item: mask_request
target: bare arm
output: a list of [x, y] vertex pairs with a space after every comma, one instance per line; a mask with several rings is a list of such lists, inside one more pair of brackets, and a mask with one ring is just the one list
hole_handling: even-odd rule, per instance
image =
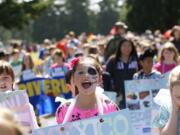
[[171, 114], [167, 123], [161, 130], [160, 128], [160, 135], [177, 135], [178, 123], [178, 114], [179, 110], [177, 106], [174, 105], [172, 110], [171, 113]]
[[172, 108], [171, 113], [169, 119], [167, 123], [164, 127], [160, 132], [160, 135], [175, 135], [177, 134], [178, 122], [178, 116], [180, 101], [178, 96], [175, 91], [175, 89], [171, 90], [173, 89], [170, 89], [171, 97], [172, 104]]

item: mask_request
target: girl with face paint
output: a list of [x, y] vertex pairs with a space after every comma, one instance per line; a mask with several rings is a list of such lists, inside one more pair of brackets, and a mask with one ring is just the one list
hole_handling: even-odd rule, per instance
[[96, 60], [90, 57], [81, 58], [78, 58], [74, 63], [72, 70], [72, 74], [71, 78], [73, 83], [71, 84], [76, 91], [78, 91], [78, 95], [70, 101], [68, 101], [65, 103], [61, 104], [59, 108], [57, 109], [56, 116], [57, 123], [64, 123], [83, 119], [88, 118], [99, 115], [100, 114], [105, 114], [119, 110], [118, 109], [116, 105], [116, 104], [106, 97], [96, 89], [99, 85], [101, 81], [101, 70], [100, 66], [96, 61]]

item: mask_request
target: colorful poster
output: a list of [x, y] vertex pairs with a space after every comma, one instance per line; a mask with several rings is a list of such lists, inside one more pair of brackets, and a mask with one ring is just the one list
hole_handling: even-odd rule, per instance
[[117, 93], [115, 92], [110, 91], [112, 92], [109, 91], [104, 91], [104, 94], [108, 97], [114, 102], [116, 102], [116, 97]]
[[70, 123], [67, 123], [63, 125], [59, 125], [53, 126], [48, 127], [39, 129], [33, 131], [32, 135], [134, 135], [133, 132], [131, 124], [131, 122], [129, 122], [129, 114], [127, 109], [125, 109], [120, 111], [108, 114], [108, 115], [99, 116], [84, 120], [82, 120]]
[[166, 88], [168, 87], [167, 82], [167, 78], [164, 78], [164, 77], [160, 79], [147, 79], [137, 80], [125, 81], [125, 85], [126, 103], [126, 107], [129, 109], [130, 113], [130, 117], [135, 133], [134, 135], [153, 135], [151, 127], [153, 116], [155, 116], [158, 111], [159, 107], [153, 100], [153, 99], [157, 94], [159, 91], [159, 89]]
[[22, 90], [26, 90], [28, 94], [30, 102], [33, 106], [38, 115], [49, 114], [54, 114], [56, 110], [59, 105], [59, 103], [55, 102], [55, 98], [58, 96], [60, 96], [67, 99], [70, 98], [71, 98], [71, 94], [67, 89], [64, 77], [60, 76], [62, 77], [50, 78], [36, 78], [25, 81], [20, 82], [18, 85], [18, 89]]

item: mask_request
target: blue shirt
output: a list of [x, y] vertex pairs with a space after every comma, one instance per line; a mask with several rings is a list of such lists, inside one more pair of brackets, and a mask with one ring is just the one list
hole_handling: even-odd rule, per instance
[[161, 73], [155, 70], [154, 69], [151, 73], [147, 74], [145, 74], [142, 70], [138, 72], [133, 75], [133, 79], [156, 79], [161, 77]]

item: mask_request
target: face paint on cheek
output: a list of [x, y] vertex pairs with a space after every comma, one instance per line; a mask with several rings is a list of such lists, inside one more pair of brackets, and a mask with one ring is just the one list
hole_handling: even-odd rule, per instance
[[92, 83], [95, 84], [97, 83], [98, 76], [96, 75], [97, 76], [92, 76], [92, 74], [89, 78]]
[[96, 68], [92, 67], [88, 67], [87, 70], [87, 71], [89, 75], [90, 80], [93, 84], [97, 83], [98, 76], [98, 72], [97, 72]]
[[97, 75], [95, 76], [90, 77], [94, 80], [97, 80], [98, 76]]

